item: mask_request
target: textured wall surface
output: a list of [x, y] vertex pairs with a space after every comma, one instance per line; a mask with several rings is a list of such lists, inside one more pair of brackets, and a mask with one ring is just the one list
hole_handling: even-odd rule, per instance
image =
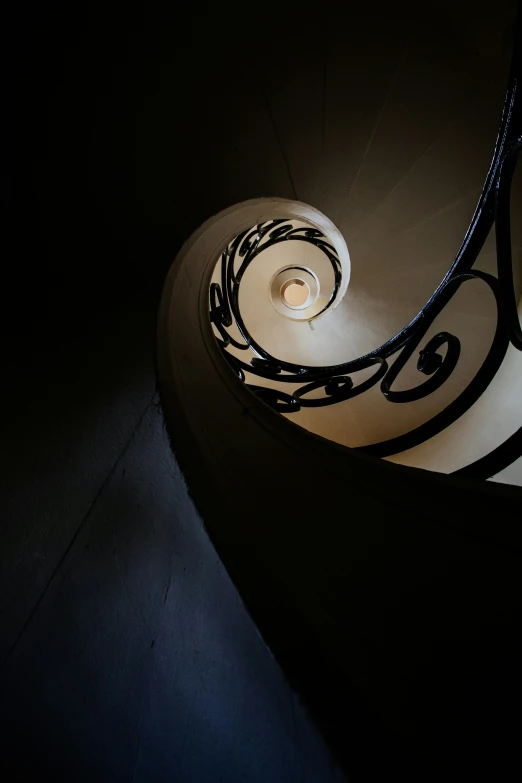
[[[153, 359], [157, 302], [164, 274], [184, 238], [212, 211], [247, 195], [291, 194], [288, 175], [265, 104], [255, 105], [243, 94], [243, 123], [251, 137], [245, 147], [242, 128], [230, 133], [217, 126], [213, 144], [204, 143], [221, 107], [234, 104], [241, 86], [225, 82], [227, 65], [210, 67], [221, 46], [202, 7], [189, 18], [166, 8], [157, 18], [147, 4], [133, 12], [92, 4], [83, 16], [59, 3], [10, 10], [2, 31], [6, 105], [2, 131], [7, 160], [0, 191], [7, 226], [1, 237], [5, 277], [1, 292], [3, 365], [0, 512], [0, 777], [4, 780], [169, 781], [339, 781], [344, 779], [257, 632], [202, 528], [166, 439], [156, 399]], [[219, 99], [198, 94], [208, 75], [221, 90]], [[250, 164], [253, 139], [261, 166]]]
[[[363, 255], [360, 230], [374, 212], [401, 208], [386, 199], [442, 130], [461, 89], [445, 94], [451, 71], [437, 48], [441, 32], [462, 39], [463, 59], [476, 52], [472, 99], [502, 43], [490, 34], [491, 3], [433, 3], [426, 19], [413, 2], [353, 10], [340, 3], [316, 25], [304, 14], [289, 21], [254, 8], [250, 20], [203, 3], [181, 13], [174, 5], [91, 3], [83, 9], [57, 2], [7, 8], [0, 49], [3, 96], [1, 205], [5, 226], [0, 235], [3, 277], [0, 295], [2, 366], [0, 536], [0, 778], [9, 780], [206, 781], [336, 781], [343, 778], [255, 630], [202, 528], [166, 440], [156, 403], [153, 354], [157, 305], [164, 276], [183, 241], [211, 214], [245, 198], [276, 196], [310, 201], [334, 220]], [[399, 105], [405, 94], [408, 111], [417, 109], [423, 74], [410, 81], [399, 67], [417, 52], [424, 35], [431, 42], [423, 73], [427, 79], [440, 72], [440, 103], [421, 101], [415, 143], [405, 144], [400, 158], [387, 143], [392, 115], [382, 109]], [[257, 26], [272, 30], [271, 47], [250, 46]], [[502, 31], [514, 4], [505, 2], [495, 11]], [[469, 215], [469, 194], [458, 192], [457, 214]], [[427, 205], [411, 216], [408, 229], [441, 204]], [[495, 99], [498, 71], [492, 70], [488, 93]], [[403, 238], [393, 247], [399, 259]]]
[[[186, 490], [163, 429], [163, 418], [155, 401], [148, 405], [83, 519], [68, 510], [66, 521], [77, 526], [72, 540], [54, 569], [0, 673], [2, 760], [7, 780], [24, 779], [147, 781], [341, 781], [342, 777], [253, 625], [209, 541]], [[41, 529], [50, 503], [43, 496], [32, 526]], [[48, 547], [41, 544], [32, 556], [46, 564], [53, 559]], [[82, 474], [68, 478], [75, 487], [82, 488]], [[5, 771], [6, 764], [15, 766], [16, 776]], [[20, 591], [11, 592], [14, 605]]]

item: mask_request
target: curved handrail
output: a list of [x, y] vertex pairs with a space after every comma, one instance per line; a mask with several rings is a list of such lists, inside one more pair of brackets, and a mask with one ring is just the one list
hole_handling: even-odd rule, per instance
[[[489, 748], [497, 778], [518, 762], [518, 710], [522, 692], [520, 681], [522, 589], [520, 505], [522, 489], [392, 464], [321, 438], [276, 415], [241, 382], [224, 360], [208, 317], [209, 289], [216, 257], [233, 238], [226, 210], [203, 225], [182, 248], [166, 280], [158, 319], [157, 374], [166, 427], [189, 488], [215, 548], [259, 630], [292, 687], [297, 691], [347, 774], [362, 780], [383, 780], [393, 770], [405, 782], [464, 778], [471, 770], [484, 771], [484, 754]], [[263, 205], [250, 209], [248, 226], [275, 216]], [[499, 322], [494, 342], [505, 344], [506, 334]], [[182, 515], [185, 496], [172, 499]], [[487, 362], [497, 362], [499, 351], [489, 351]]]
[[517, 139], [511, 146], [500, 164], [496, 190], [496, 238], [498, 275], [502, 308], [502, 313], [505, 329], [513, 346], [522, 351], [522, 330], [518, 316], [513, 277], [511, 245], [510, 210], [511, 183], [519, 153], [522, 147], [522, 139]]
[[[166, 427], [176, 455], [210, 537], [253, 618], [293, 688], [299, 693], [346, 771], [363, 770], [378, 780], [379, 757], [400, 771], [428, 743], [428, 758], [434, 721], [452, 734], [458, 721], [446, 712], [469, 671], [470, 656], [483, 675], [491, 665], [483, 640], [494, 637], [498, 644], [509, 645], [513, 624], [522, 610], [522, 571], [517, 558], [522, 551], [522, 529], [518, 521], [522, 489], [488, 482], [481, 483], [384, 462], [316, 436], [283, 417], [277, 416], [238, 379], [224, 360], [208, 317], [208, 296], [216, 250], [229, 231], [226, 226], [212, 237], [206, 225], [183, 248], [169, 274], [162, 299], [158, 325], [157, 374]], [[463, 617], [474, 646], [462, 665], [455, 658], [455, 629], [462, 629]], [[497, 705], [485, 702], [489, 714], [499, 718]], [[208, 223], [226, 224], [226, 217], [218, 216]], [[377, 741], [380, 754], [370, 752]]]
[[[257, 355], [252, 361], [252, 367], [270, 367], [273, 373], [279, 373], [283, 367], [291, 371], [298, 369], [296, 365], [277, 359], [269, 354], [250, 334], [242, 317], [239, 304], [239, 293], [241, 281], [248, 268], [261, 253], [277, 245], [291, 241], [301, 241], [317, 247], [328, 259], [333, 269], [334, 283], [329, 299], [322, 309], [307, 320], [314, 320], [330, 308], [339, 293], [342, 281], [342, 268], [335, 248], [327, 242], [325, 235], [317, 229], [309, 227], [294, 228], [292, 223], [282, 219], [276, 219], [257, 225], [248, 231], [244, 231], [233, 240], [221, 254], [221, 284], [215, 282], [210, 285], [210, 319], [220, 334], [220, 345], [224, 349], [231, 345], [240, 350], [250, 349]], [[243, 339], [242, 344], [230, 336], [226, 330], [234, 321]], [[234, 271], [237, 257], [243, 258], [238, 270]]]
[[[212, 283], [210, 297], [211, 319], [218, 329], [223, 354], [243, 382], [247, 373], [280, 383], [302, 384], [291, 394], [267, 390], [264, 386], [251, 384], [250, 389], [279, 412], [292, 413], [303, 407], [323, 407], [355, 397], [380, 382], [381, 391], [389, 402], [398, 404], [419, 400], [440, 388], [453, 372], [459, 360], [460, 344], [458, 337], [447, 332], [437, 334], [420, 350], [416, 369], [430, 378], [408, 391], [393, 391], [392, 385], [421, 342], [429, 328], [466, 280], [481, 279], [492, 289], [497, 305], [497, 328], [488, 354], [482, 366], [468, 385], [454, 401], [424, 424], [403, 435], [358, 449], [374, 456], [389, 456], [417, 445], [445, 429], [470, 408], [489, 386], [502, 362], [509, 342], [522, 351], [522, 330], [518, 318], [512, 273], [510, 219], [510, 195], [512, 178], [522, 143], [522, 59], [520, 51], [522, 23], [521, 15], [518, 20], [507, 92], [492, 160], [477, 206], [460, 248], [446, 275], [428, 301], [410, 323], [380, 347], [357, 359], [329, 366], [299, 365], [272, 356], [253, 340], [245, 326], [238, 304], [239, 283], [246, 264], [236, 280], [233, 273], [233, 263], [228, 265], [228, 273], [223, 272], [221, 286]], [[275, 220], [267, 226], [257, 226], [237, 237], [223, 254], [222, 269], [229, 254], [249, 255], [268, 231], [284, 220]], [[472, 269], [494, 224], [496, 229], [498, 279]], [[229, 344], [241, 349], [251, 348], [256, 356], [248, 363], [225, 351]], [[376, 372], [361, 384], [355, 385], [351, 375], [374, 364], [379, 366]], [[233, 318], [245, 343], [240, 344], [226, 332], [226, 327], [232, 325]], [[292, 239], [290, 227], [282, 225], [275, 230], [274, 242], [284, 235]], [[308, 398], [307, 393], [324, 389], [323, 397]], [[444, 357], [438, 352], [445, 344], [447, 348]], [[386, 361], [398, 354], [391, 365]]]
[[486, 283], [494, 294], [497, 307], [497, 323], [494, 337], [487, 355], [483, 363], [466, 388], [445, 408], [426, 422], [405, 434], [377, 443], [360, 448], [366, 454], [382, 458], [405, 451], [419, 445], [445, 429], [456, 421], [480, 398], [495, 376], [503, 362], [509, 345], [509, 340], [503, 328], [500, 316], [500, 299], [498, 291], [498, 281], [491, 275], [476, 270], [473, 272], [461, 275], [450, 282], [458, 288], [465, 280], [481, 279]]

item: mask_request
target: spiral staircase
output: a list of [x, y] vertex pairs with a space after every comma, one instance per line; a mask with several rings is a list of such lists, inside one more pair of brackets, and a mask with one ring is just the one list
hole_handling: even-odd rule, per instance
[[[519, 321], [522, 181], [514, 171], [522, 135], [520, 27], [515, 28], [513, 4], [462, 4], [402, 14], [394, 7], [353, 14], [352, 26], [342, 25], [343, 9], [334, 11], [321, 35], [312, 34], [309, 20], [271, 26], [269, 42], [251, 54], [293, 187], [293, 199], [270, 196], [239, 201], [210, 218], [188, 238], [167, 276], [160, 308], [157, 345], [158, 381], [168, 434], [207, 530], [262, 635], [348, 775], [376, 781], [393, 772], [403, 780], [509, 779], [516, 762], [521, 643], [520, 509], [522, 477], [521, 397], [522, 343]], [[251, 38], [236, 36], [238, 60]]]

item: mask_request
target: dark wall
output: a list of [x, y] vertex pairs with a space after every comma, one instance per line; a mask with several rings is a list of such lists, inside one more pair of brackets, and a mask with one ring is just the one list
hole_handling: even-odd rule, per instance
[[[153, 353], [157, 302], [163, 277], [182, 241], [212, 212], [239, 198], [268, 193], [291, 195], [281, 157], [249, 179], [247, 149], [221, 125], [230, 108], [211, 90], [224, 79], [209, 67], [221, 48], [221, 38], [214, 40], [211, 54], [199, 32], [198, 16], [206, 10], [134, 8], [91, 4], [81, 9], [54, 3], [8, 7], [2, 30], [2, 370], [2, 427], [0, 511], [0, 777], [4, 780], [247, 781], [338, 780], [343, 778], [256, 631], [204, 532], [166, 439], [155, 393]], [[252, 119], [247, 105], [242, 117], [263, 149], [280, 156], [275, 137], [268, 134], [264, 108]], [[236, 174], [222, 179], [230, 164]], [[206, 92], [207, 71], [214, 82]]]
[[[0, 26], [2, 67], [1, 268], [2, 410], [0, 528], [0, 776], [7, 780], [238, 781], [335, 781], [342, 777], [256, 632], [202, 528], [167, 443], [157, 407], [153, 359], [157, 303], [164, 275], [181, 244], [207, 216], [237, 201], [260, 196], [307, 197], [300, 186], [313, 170], [309, 141], [322, 133], [317, 107], [322, 99], [323, 60], [335, 28], [350, 31], [350, 46], [378, 39], [388, 48], [369, 69], [376, 86], [370, 101], [354, 69], [350, 70], [352, 94], [336, 143], [343, 150], [345, 129], [355, 126], [352, 108], [360, 99], [370, 131], [393, 72], [381, 67], [387, 56], [400, 60], [405, 30], [434, 23], [415, 2], [367, 8], [340, 3], [351, 15], [342, 28], [335, 19], [325, 26], [320, 7], [295, 10], [292, 19], [280, 4], [236, 10], [217, 4], [143, 4], [30, 2], [5, 8]], [[263, 73], [274, 87], [280, 116], [285, 116], [302, 179], [291, 171], [264, 87]], [[453, 21], [488, 3], [447, 3]], [[345, 74], [337, 74], [334, 89], [342, 107]], [[294, 55], [305, 40], [306, 58]]]

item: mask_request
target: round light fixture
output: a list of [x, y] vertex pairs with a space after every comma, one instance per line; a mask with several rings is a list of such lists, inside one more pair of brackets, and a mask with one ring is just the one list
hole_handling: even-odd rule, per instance
[[293, 320], [308, 320], [316, 315], [325, 304], [319, 296], [320, 290], [319, 282], [315, 273], [311, 270], [303, 266], [292, 265], [281, 269], [273, 276], [269, 286], [269, 293], [271, 301], [276, 310], [282, 315]]
[[284, 283], [281, 289], [282, 298], [285, 305], [293, 309], [297, 309], [305, 307], [310, 295], [310, 289], [307, 283], [303, 279], [294, 278]]

